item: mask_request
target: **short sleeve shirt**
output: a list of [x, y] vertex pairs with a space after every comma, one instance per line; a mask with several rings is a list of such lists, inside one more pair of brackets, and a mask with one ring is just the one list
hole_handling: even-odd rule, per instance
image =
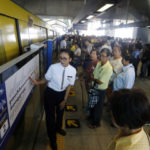
[[82, 49], [78, 48], [74, 51], [75, 56], [76, 55], [77, 55], [79, 52], [81, 56], [81, 50]]
[[131, 89], [133, 87], [135, 80], [135, 70], [133, 65], [132, 64], [128, 64], [130, 65], [125, 66], [124, 65], [121, 73], [117, 75], [118, 76], [114, 79], [113, 88], [114, 91], [118, 91], [120, 89], [125, 89], [123, 88], [127, 89]]
[[[56, 91], [62, 91], [66, 90], [66, 88], [70, 85], [74, 85], [75, 81], [76, 74], [76, 70], [73, 66], [69, 65], [66, 67], [64, 67], [60, 64], [62, 63], [57, 63], [52, 65], [51, 65], [45, 75], [45, 78], [48, 82], [48, 87]], [[63, 72], [64, 72], [64, 76], [63, 76]], [[63, 86], [62, 84], [63, 81]], [[65, 70], [65, 73], [64, 71]], [[64, 80], [63, 78], [64, 77]]]
[[102, 90], [104, 90], [108, 88], [108, 84], [113, 71], [112, 70], [112, 66], [111, 66], [109, 61], [107, 61], [107, 63], [103, 65], [102, 64], [101, 62], [98, 63], [93, 73], [94, 74], [94, 78], [99, 80], [104, 83], [101, 84], [96, 84], [96, 88]]
[[135, 134], [131, 135], [118, 138], [119, 134], [117, 135], [109, 145], [106, 150], [148, 150], [150, 149], [150, 145], [148, 139], [148, 138], [144, 130], [142, 129], [141, 131]]
[[63, 39], [60, 43], [60, 49], [65, 49], [67, 45], [66, 41], [64, 40]]

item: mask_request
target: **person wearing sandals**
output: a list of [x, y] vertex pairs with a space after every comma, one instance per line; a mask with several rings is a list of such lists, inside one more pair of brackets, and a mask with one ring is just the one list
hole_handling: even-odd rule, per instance
[[117, 135], [108, 146], [106, 150], [150, 150], [150, 144], [149, 137], [146, 133], [143, 128], [144, 124], [150, 121], [150, 105], [147, 97], [144, 92], [139, 89], [122, 89], [114, 92], [109, 99], [111, 112], [112, 120], [114, 124], [118, 129], [118, 133]]
[[[107, 91], [109, 81], [113, 71], [112, 72], [112, 67], [109, 61], [110, 53], [109, 49], [105, 48], [101, 50], [100, 57], [100, 62], [96, 65], [96, 69], [95, 67], [92, 77], [91, 75], [91, 79], [94, 85], [95, 82], [95, 84], [94, 88], [97, 96], [99, 96], [95, 98], [97, 99], [93, 99], [89, 100], [90, 115], [89, 116], [89, 128], [95, 128], [100, 126], [100, 121], [102, 116], [104, 101], [106, 94], [106, 89]], [[93, 102], [90, 101], [92, 100]]]

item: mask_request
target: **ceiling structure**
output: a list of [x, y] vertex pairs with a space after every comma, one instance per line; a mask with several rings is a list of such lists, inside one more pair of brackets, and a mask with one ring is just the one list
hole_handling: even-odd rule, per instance
[[[117, 19], [122, 20], [126, 20], [126, 23], [128, 23], [128, 20], [132, 20], [136, 23], [132, 23], [133, 26], [139, 25], [137, 23], [142, 22], [146, 23], [146, 25], [149, 24], [150, 16], [150, 10], [149, 12], [150, 6], [150, 0], [20, 0], [11, 0], [13, 1], [33, 14], [39, 16], [42, 20], [44, 17], [48, 21], [55, 19], [59, 21], [63, 21], [67, 26], [67, 22], [66, 19], [70, 19], [73, 24], [77, 24], [81, 23], [81, 20], [86, 20], [86, 22], [89, 21], [85, 18], [90, 15], [95, 15], [94, 19], [104, 21], [108, 23], [112, 24], [113, 21]], [[115, 5], [103, 13], [97, 13], [96, 11], [102, 6], [107, 3], [112, 3]]]

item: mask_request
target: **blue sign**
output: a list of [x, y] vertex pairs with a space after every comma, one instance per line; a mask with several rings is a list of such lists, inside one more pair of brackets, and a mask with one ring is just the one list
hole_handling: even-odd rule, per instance
[[10, 128], [9, 123], [8, 115], [7, 102], [6, 93], [5, 84], [1, 84], [3, 85], [0, 85], [0, 145], [2, 144], [4, 140], [9, 128]]

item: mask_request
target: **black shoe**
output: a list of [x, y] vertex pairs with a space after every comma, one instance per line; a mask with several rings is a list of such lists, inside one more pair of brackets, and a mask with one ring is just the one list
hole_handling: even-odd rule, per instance
[[66, 134], [66, 131], [62, 129], [57, 129], [59, 130], [55, 131], [63, 136], [67, 135]]
[[50, 141], [51, 144], [50, 145], [52, 149], [53, 150], [57, 150], [57, 146], [56, 142], [52, 143]]

